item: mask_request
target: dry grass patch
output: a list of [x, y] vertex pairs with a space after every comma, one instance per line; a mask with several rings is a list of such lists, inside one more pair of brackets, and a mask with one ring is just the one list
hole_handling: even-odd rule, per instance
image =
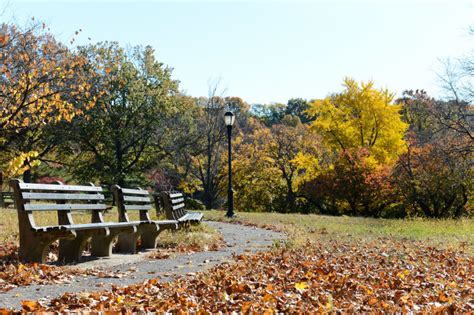
[[288, 214], [270, 213], [238, 213], [237, 219], [227, 219], [222, 211], [204, 211], [206, 219], [218, 221], [254, 225], [266, 228], [275, 229], [286, 232], [289, 236], [286, 245], [298, 247], [305, 246], [308, 241], [322, 241], [334, 239], [353, 241], [369, 241], [381, 238], [388, 238], [399, 241], [418, 241], [428, 245], [449, 249], [460, 250], [469, 254], [474, 254], [474, 219], [450, 220], [438, 220], [418, 218], [410, 219], [380, 219], [342, 216], [338, 217], [319, 215]]
[[193, 225], [181, 230], [175, 231], [165, 231], [161, 233], [158, 240], [157, 249], [150, 253], [149, 257], [156, 259], [165, 259], [174, 256], [178, 253], [191, 253], [205, 251], [215, 251], [226, 245], [221, 234], [214, 229], [204, 224]]

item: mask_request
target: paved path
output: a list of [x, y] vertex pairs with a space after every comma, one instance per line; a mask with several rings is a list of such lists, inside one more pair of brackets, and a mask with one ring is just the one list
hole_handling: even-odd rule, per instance
[[275, 240], [283, 239], [285, 235], [275, 232], [246, 226], [216, 222], [204, 222], [221, 232], [225, 241], [229, 246], [216, 251], [185, 254], [169, 259], [151, 260], [145, 257], [145, 253], [134, 255], [122, 255], [114, 254], [112, 258], [90, 261], [76, 265], [81, 268], [89, 268], [100, 267], [104, 269], [117, 271], [127, 275], [121, 278], [102, 278], [91, 276], [75, 278], [71, 284], [34, 285], [23, 287], [19, 287], [5, 293], [0, 293], [0, 308], [11, 308], [20, 309], [22, 300], [33, 300], [54, 298], [66, 292], [77, 292], [109, 289], [112, 284], [119, 285], [126, 285], [138, 283], [150, 278], [159, 277], [161, 281], [170, 281], [175, 276], [205, 270], [221, 262], [231, 259], [232, 254], [239, 254], [248, 251], [254, 252], [266, 249], [273, 244]]

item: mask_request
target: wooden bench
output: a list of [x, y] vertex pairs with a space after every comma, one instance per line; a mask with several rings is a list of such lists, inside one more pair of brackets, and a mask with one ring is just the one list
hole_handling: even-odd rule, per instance
[[[146, 249], [155, 248], [158, 235], [165, 230], [178, 230], [178, 220], [152, 220], [149, 212], [152, 208], [152, 200], [148, 191], [139, 188], [135, 189], [123, 188], [117, 185], [112, 187], [119, 215], [119, 222], [129, 222], [137, 225], [137, 231], [134, 233], [120, 235], [117, 244], [119, 251], [123, 252], [134, 253], [137, 251], [137, 241], [140, 236], [141, 242], [141, 248]], [[129, 211], [139, 211], [139, 221], [130, 221], [128, 214]]]
[[165, 213], [167, 219], [173, 220], [177, 220], [181, 224], [195, 223], [199, 223], [203, 218], [203, 214], [198, 212], [190, 212], [185, 209], [185, 202], [183, 194], [178, 192], [161, 192], [161, 203]]
[[[103, 211], [107, 208], [103, 201], [102, 188], [93, 185], [87, 186], [79, 186], [65, 185], [61, 183], [55, 184], [35, 184], [25, 183], [17, 179], [10, 182], [14, 192], [15, 203], [18, 215], [20, 240], [19, 256], [22, 260], [38, 262], [44, 262], [50, 244], [59, 239], [59, 261], [67, 263], [77, 262], [81, 260], [83, 250], [89, 240], [91, 241], [91, 255], [100, 257], [110, 256], [112, 252], [112, 243], [117, 236], [122, 233], [134, 233], [137, 229], [136, 224], [128, 222], [104, 222]], [[57, 211], [58, 222], [54, 225], [44, 226], [36, 226], [33, 213], [39, 213], [45, 211]], [[91, 223], [81, 224], [73, 223], [72, 211], [91, 211]]]

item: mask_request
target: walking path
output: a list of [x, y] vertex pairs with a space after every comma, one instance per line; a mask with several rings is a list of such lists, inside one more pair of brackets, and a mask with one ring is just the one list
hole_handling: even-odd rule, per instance
[[212, 227], [219, 230], [228, 246], [216, 251], [201, 252], [190, 254], [185, 254], [169, 259], [150, 259], [145, 257], [146, 253], [142, 253], [134, 255], [126, 255], [114, 254], [111, 258], [101, 259], [81, 263], [75, 266], [83, 269], [99, 267], [106, 270], [114, 271], [124, 276], [120, 278], [104, 278], [93, 276], [75, 277], [71, 283], [65, 284], [34, 285], [16, 288], [5, 293], [0, 293], [0, 308], [8, 308], [21, 309], [21, 300], [29, 300], [50, 299], [61, 295], [66, 292], [75, 292], [105, 290], [114, 285], [123, 286], [138, 283], [151, 278], [158, 278], [164, 282], [172, 280], [175, 276], [205, 270], [215, 265], [230, 259], [233, 254], [240, 254], [246, 252], [254, 252], [267, 249], [276, 241], [284, 238], [283, 234], [267, 230], [240, 225], [216, 222], [204, 222]]

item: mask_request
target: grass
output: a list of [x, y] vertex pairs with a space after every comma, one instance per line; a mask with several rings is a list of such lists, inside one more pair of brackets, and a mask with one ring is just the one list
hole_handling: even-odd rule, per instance
[[[416, 218], [412, 219], [380, 219], [342, 216], [338, 217], [319, 215], [288, 214], [270, 213], [238, 213], [238, 214], [237, 220], [246, 223], [256, 224], [261, 226], [270, 225], [289, 234], [290, 245], [299, 246], [304, 246], [308, 240], [323, 240], [328, 239], [359, 240], [366, 241], [371, 239], [388, 237], [397, 240], [404, 240], [421, 241], [427, 245], [438, 246], [445, 248], [461, 248], [470, 254], [474, 254], [474, 219], [450, 220], [440, 220]], [[224, 217], [224, 211], [204, 211], [206, 219], [222, 221], [233, 221]]]
[[[462, 248], [470, 254], [474, 254], [474, 219], [450, 220], [438, 220], [417, 218], [411, 219], [379, 219], [342, 216], [338, 217], [318, 215], [287, 214], [271, 213], [247, 213], [239, 212], [237, 220], [247, 223], [256, 224], [261, 226], [270, 225], [289, 234], [288, 244], [294, 246], [303, 246], [309, 240], [341, 239], [350, 240], [368, 240], [376, 238], [387, 237], [397, 240], [406, 240], [422, 241], [428, 245], [439, 246], [446, 248]], [[186, 246], [202, 248], [217, 241], [219, 237], [216, 231], [208, 227], [203, 226], [197, 228], [191, 233], [164, 233], [160, 239], [163, 246], [170, 246], [184, 243]], [[16, 210], [12, 208], [0, 208], [0, 242], [18, 240], [18, 226]], [[57, 220], [55, 211], [35, 213], [35, 220], [38, 226], [55, 224]], [[232, 221], [224, 217], [224, 211], [203, 211], [206, 219], [221, 221]], [[78, 212], [74, 214], [75, 223], [87, 223], [90, 219], [90, 214]], [[105, 216], [106, 221], [117, 221], [117, 209], [112, 209]], [[138, 212], [130, 212], [130, 220], [138, 220]], [[158, 219], [155, 211], [150, 212], [153, 219]]]

